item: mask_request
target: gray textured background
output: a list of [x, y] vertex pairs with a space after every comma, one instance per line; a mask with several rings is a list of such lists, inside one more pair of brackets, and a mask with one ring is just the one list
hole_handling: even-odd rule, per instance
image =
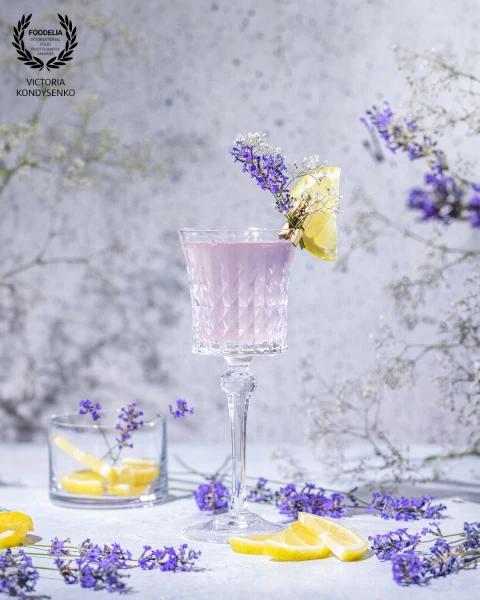
[[[111, 55], [103, 70], [93, 70], [81, 93], [97, 92], [106, 104], [102, 116], [129, 140], [153, 140], [165, 165], [164, 178], [157, 182], [111, 187], [108, 217], [99, 209], [100, 201], [94, 188], [63, 198], [73, 234], [69, 240], [67, 254], [100, 247], [109, 227], [128, 242], [128, 250], [111, 268], [119, 287], [107, 298], [93, 300], [77, 270], [53, 267], [33, 276], [43, 296], [28, 318], [27, 346], [4, 334], [0, 402], [22, 406], [23, 421], [4, 416], [10, 427], [6, 437], [28, 438], [57, 406], [71, 406], [84, 396], [118, 404], [134, 397], [157, 403], [164, 409], [177, 397], [187, 398], [196, 408], [196, 417], [173, 428], [172, 436], [192, 440], [224, 440], [228, 435], [226, 403], [219, 386], [222, 360], [190, 354], [190, 304], [181, 249], [173, 232], [181, 226], [280, 226], [283, 220], [271, 207], [271, 198], [240, 172], [228, 153], [236, 134], [264, 130], [291, 160], [315, 153], [342, 168], [343, 215], [339, 219], [340, 253], [356, 185], [363, 185], [382, 207], [401, 222], [411, 224], [415, 217], [403, 208], [407, 190], [420, 180], [421, 169], [402, 160], [376, 165], [362, 144], [367, 134], [359, 121], [364, 109], [386, 97], [397, 106], [405, 93], [404, 79], [394, 66], [392, 47], [396, 43], [416, 50], [447, 47], [461, 54], [465, 48], [478, 49], [480, 13], [476, 0], [453, 3], [447, 0], [365, 1], [199, 1], [76, 2], [73, 7], [60, 1], [2, 2], [0, 14], [4, 24], [14, 24], [23, 13], [63, 12], [75, 20], [75, 12], [100, 13], [146, 37], [151, 45], [152, 64], [134, 66]], [[317, 368], [327, 376], [357, 373], [375, 356], [367, 336], [391, 307], [383, 287], [394, 274], [414, 268], [418, 250], [400, 240], [386, 239], [378, 256], [356, 255], [347, 273], [335, 272], [332, 265], [300, 252], [295, 258], [291, 280], [288, 354], [253, 361], [259, 384], [250, 408], [250, 438], [278, 443], [302, 438], [299, 362], [308, 353], [314, 353]], [[45, 225], [38, 213], [42, 198], [33, 176], [28, 182], [13, 182], [8, 195], [18, 208], [15, 218], [8, 216], [0, 227], [0, 261], [8, 267], [16, 250], [27, 255], [41, 243]], [[118, 306], [139, 338], [123, 338], [87, 359], [56, 371], [54, 363], [71, 350], [62, 347], [64, 341], [83, 343], [108, 324]], [[15, 77], [26, 78], [24, 66], [5, 62], [1, 97], [1, 122], [29, 118], [36, 100], [15, 97]], [[427, 384], [415, 392], [402, 395], [402, 403], [411, 418], [401, 422], [406, 434], [421, 438], [422, 430], [411, 424], [429, 413], [430, 389]], [[45, 116], [55, 127], [69, 121], [73, 102], [61, 97], [46, 104]], [[470, 242], [472, 234], [467, 228], [453, 226], [450, 235], [459, 244]], [[25, 360], [26, 346], [35, 363], [49, 357], [30, 383], [31, 363]], [[43, 406], [45, 371], [63, 383], [51, 386]], [[80, 30], [76, 62], [91, 51]], [[9, 39], [5, 40], [1, 55], [13, 57]], [[398, 406], [391, 406], [391, 420], [398, 419]], [[55, 329], [57, 316], [64, 325]]]

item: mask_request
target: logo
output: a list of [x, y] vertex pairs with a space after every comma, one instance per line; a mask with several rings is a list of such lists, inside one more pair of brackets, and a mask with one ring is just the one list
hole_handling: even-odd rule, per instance
[[[62, 67], [73, 58], [73, 50], [77, 47], [76, 36], [76, 29], [67, 15], [63, 16], [58, 14], [60, 26], [64, 29], [64, 33], [61, 29], [28, 29], [31, 20], [32, 14], [27, 17], [23, 15], [18, 23], [17, 27], [13, 26], [13, 46], [16, 48], [18, 60], [22, 61], [28, 67], [41, 71], [45, 68], [48, 71]], [[30, 41], [40, 44], [32, 49], [38, 53], [35, 56], [25, 45], [24, 40], [24, 36], [27, 28]], [[62, 43], [64, 34], [66, 40], [63, 48], [57, 55], [57, 50], [60, 50], [60, 46], [54, 44]], [[39, 56], [50, 57], [47, 62], [43, 62], [47, 59], [43, 59]]]

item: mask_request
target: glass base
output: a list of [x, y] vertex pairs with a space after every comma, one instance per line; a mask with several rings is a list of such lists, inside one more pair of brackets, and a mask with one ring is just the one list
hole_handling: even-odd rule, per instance
[[166, 494], [151, 494], [134, 497], [123, 497], [115, 498], [107, 497], [100, 501], [97, 497], [83, 497], [83, 498], [57, 494], [50, 492], [50, 500], [54, 505], [67, 508], [82, 509], [91, 509], [95, 510], [100, 509], [106, 510], [117, 509], [146, 507], [161, 503], [166, 501]]
[[284, 529], [282, 525], [272, 523], [249, 511], [235, 513], [235, 511], [220, 515], [208, 522], [190, 526], [183, 529], [184, 536], [191, 540], [205, 542], [223, 544], [227, 544], [230, 537], [276, 533]]

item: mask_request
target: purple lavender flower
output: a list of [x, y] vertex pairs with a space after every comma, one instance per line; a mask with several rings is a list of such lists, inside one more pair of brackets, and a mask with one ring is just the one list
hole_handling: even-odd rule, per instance
[[79, 401], [79, 408], [80, 406], [79, 414], [83, 415], [91, 413], [93, 420], [96, 421], [101, 418], [99, 412], [103, 407], [98, 402], [92, 403], [89, 399]]
[[215, 477], [206, 481], [209, 483], [200, 484], [198, 488], [193, 492], [194, 498], [200, 511], [208, 511], [217, 512], [227, 508], [230, 496], [230, 492], [226, 486], [222, 482], [215, 479]]
[[423, 496], [420, 498], [411, 498], [410, 500], [404, 497], [396, 498], [384, 493], [374, 493], [372, 497], [372, 503], [365, 507], [368, 512], [380, 515], [383, 519], [391, 519], [407, 521], [423, 518], [430, 519], [443, 518], [442, 512], [446, 510], [446, 506], [442, 504], [432, 504], [432, 500], [434, 500], [436, 496]]
[[378, 534], [374, 536], [369, 536], [368, 539], [371, 543], [371, 549], [377, 558], [382, 561], [389, 560], [395, 555], [407, 549], [415, 549], [421, 541], [421, 537], [430, 532], [429, 528], [424, 528], [420, 534], [408, 534], [406, 528], [402, 528], [385, 534]]
[[66, 555], [71, 554], [69, 550], [64, 548], [65, 544], [71, 543], [70, 537], [63, 540], [58, 540], [58, 537], [53, 538], [51, 541], [51, 546], [48, 550], [48, 554], [53, 555]]
[[124, 422], [117, 424], [116, 428], [120, 433], [119, 438], [116, 438], [120, 449], [124, 447], [133, 447], [133, 443], [129, 442], [133, 432], [143, 427], [144, 423], [140, 418], [145, 413], [138, 409], [136, 403], [132, 403], [120, 409], [118, 419]]
[[[469, 201], [468, 205], [471, 211], [470, 216], [470, 222], [472, 226], [476, 228], [480, 228], [480, 195], [476, 194]], [[480, 186], [476, 185], [477, 184], [472, 184], [473, 189], [480, 192]]]
[[444, 173], [433, 173], [425, 175], [425, 183], [429, 186], [427, 189], [417, 188], [413, 188], [410, 193], [408, 203], [410, 208], [415, 209], [420, 209], [423, 213], [420, 220], [434, 219], [447, 223], [460, 218], [463, 210], [463, 201], [464, 191], [457, 183], [453, 177]]
[[388, 102], [384, 100], [382, 108], [373, 106], [371, 110], [366, 111], [367, 118], [363, 117], [359, 120], [369, 129], [374, 128], [384, 141], [387, 148], [393, 153], [400, 149], [408, 153], [410, 160], [414, 160], [427, 155], [428, 151], [432, 144], [431, 139], [425, 138], [422, 143], [417, 140], [417, 128], [415, 123], [406, 119], [396, 118]]
[[472, 523], [465, 522], [464, 524], [465, 546], [470, 550], [480, 550], [480, 522]]
[[39, 575], [38, 571], [33, 566], [32, 559], [21, 549], [15, 555], [11, 549], [7, 549], [5, 553], [0, 556], [0, 592], [10, 596], [25, 597], [25, 595], [34, 591]]
[[74, 561], [68, 561], [58, 558], [55, 563], [65, 582], [70, 585], [79, 583], [81, 587], [98, 590], [103, 589], [109, 592], [126, 592], [126, 585], [122, 578], [130, 576], [121, 571], [128, 568], [127, 561], [133, 560], [130, 551], [123, 549], [119, 544], [115, 543], [101, 547], [92, 543], [90, 539], [85, 539], [79, 547], [79, 558]]
[[[407, 528], [378, 535], [368, 538], [373, 542], [371, 548], [379, 559], [385, 561], [391, 559], [393, 578], [399, 585], [422, 584], [427, 584], [433, 579], [445, 576], [476, 565], [480, 560], [480, 523], [465, 523], [463, 532], [448, 536], [451, 541], [447, 542], [440, 529], [438, 523], [432, 522], [418, 534], [408, 534]], [[416, 549], [418, 545], [433, 540], [421, 540], [428, 534], [433, 535], [435, 540], [428, 552], [420, 552]]]
[[170, 412], [174, 419], [181, 418], [188, 414], [194, 414], [194, 408], [188, 408], [187, 401], [179, 398], [176, 402], [176, 410], [173, 409], [172, 405], [169, 406]]
[[274, 500], [274, 494], [271, 488], [266, 488], [268, 480], [260, 476], [254, 488], [249, 491], [247, 499], [252, 502], [272, 504]]
[[425, 575], [422, 566], [422, 561], [420, 557], [415, 554], [413, 550], [407, 550], [406, 552], [394, 555], [392, 558], [392, 570], [393, 578], [398, 585], [420, 584], [425, 581]]
[[157, 568], [163, 571], [183, 572], [192, 570], [196, 567], [194, 561], [200, 557], [201, 553], [192, 549], [188, 550], [188, 544], [182, 544], [177, 551], [172, 547], [165, 547], [162, 549], [152, 550], [151, 546], [145, 544], [143, 552], [138, 562], [138, 566], [143, 570], [152, 570]]
[[[473, 196], [467, 204], [464, 199], [466, 182], [452, 176], [445, 153], [437, 148], [437, 142], [427, 135], [421, 136], [416, 124], [412, 121], [395, 115], [389, 104], [385, 101], [382, 108], [374, 107], [365, 114], [360, 120], [369, 129], [375, 129], [384, 141], [387, 148], [395, 154], [398, 150], [405, 152], [412, 161], [422, 158], [426, 159], [430, 172], [425, 177], [426, 188], [416, 187], [409, 192], [408, 207], [421, 211], [421, 221], [433, 219], [448, 224], [454, 220], [464, 220], [468, 217], [473, 227], [480, 228], [480, 200], [478, 196]], [[479, 193], [480, 185], [471, 183], [473, 190]]]
[[253, 136], [249, 135], [244, 138], [240, 137], [235, 141], [235, 144], [230, 153], [234, 157], [235, 161], [243, 163], [243, 172], [249, 173], [252, 178], [254, 178], [261, 189], [270, 191], [275, 197], [275, 209], [282, 213], [287, 213], [292, 209], [292, 204], [289, 192], [287, 188], [288, 176], [285, 174], [287, 170], [284, 157], [271, 147], [259, 136]]
[[296, 519], [299, 512], [306, 512], [321, 516], [328, 516], [334, 518], [340, 518], [348, 513], [348, 508], [344, 502], [345, 496], [339, 493], [331, 493], [330, 495], [322, 488], [318, 488], [313, 484], [307, 482], [299, 493], [295, 484], [291, 483], [286, 486], [275, 493], [276, 504], [280, 513]]
[[117, 592], [127, 592], [127, 586], [122, 579], [131, 575], [119, 572], [124, 568], [111, 556], [100, 561], [92, 561], [82, 558], [77, 559], [74, 561], [66, 561], [57, 557], [55, 563], [66, 584], [72, 585], [79, 584], [83, 588], [88, 588], [96, 590], [100, 590], [104, 589], [110, 593]]

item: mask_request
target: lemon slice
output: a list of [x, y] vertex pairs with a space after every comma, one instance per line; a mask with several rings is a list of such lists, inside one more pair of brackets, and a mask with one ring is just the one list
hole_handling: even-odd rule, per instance
[[107, 487], [107, 491], [113, 495], [122, 496], [136, 496], [148, 493], [150, 487], [147, 485], [136, 486], [125, 483], [120, 483], [118, 484], [111, 484]]
[[328, 211], [333, 209], [339, 196], [339, 185], [341, 168], [335, 167], [323, 167], [315, 170], [315, 175], [326, 175], [320, 182], [312, 175], [307, 175], [301, 179], [293, 189], [291, 195], [294, 199], [294, 211], [301, 203], [303, 194], [309, 193], [312, 198], [318, 198], [317, 211], [306, 218], [303, 225], [305, 231], [302, 237], [304, 247], [310, 252], [323, 260], [334, 261], [338, 259], [336, 214], [332, 214]]
[[104, 496], [105, 479], [97, 473], [91, 470], [81, 470], [62, 475], [60, 478], [60, 483], [65, 490], [78, 494], [93, 496]]
[[27, 527], [27, 531], [34, 531], [34, 526], [32, 518], [28, 515], [20, 512], [15, 512], [0, 512], [0, 532], [4, 531], [7, 529], [15, 529], [17, 525], [23, 525]]
[[8, 548], [22, 544], [28, 532], [34, 530], [34, 526], [33, 521], [30, 516], [20, 512], [15, 512], [0, 512], [0, 549]]
[[308, 513], [299, 513], [299, 522], [314, 535], [318, 538], [342, 561], [353, 561], [359, 559], [369, 547], [368, 542], [356, 532], [338, 523], [322, 517], [317, 517]]
[[324, 558], [329, 555], [330, 551], [319, 539], [307, 534], [301, 536], [293, 531], [289, 529], [274, 535], [269, 539], [264, 542], [264, 550], [267, 555], [279, 561], [300, 561]]
[[239, 537], [231, 537], [227, 539], [233, 551], [242, 554], [249, 554], [264, 555], [264, 542], [272, 537], [273, 534], [260, 534], [258, 535]]
[[123, 484], [129, 484], [135, 486], [142, 486], [150, 483], [158, 477], [160, 471], [160, 467], [158, 463], [148, 460], [123, 458], [121, 464], [121, 466], [116, 469], [118, 475], [117, 482]]
[[55, 435], [52, 440], [61, 450], [91, 470], [114, 483], [116, 482], [118, 475], [114, 468], [101, 460], [85, 452], [61, 436]]
[[9, 548], [15, 546], [19, 546], [24, 540], [27, 535], [28, 530], [26, 525], [20, 524], [14, 529], [8, 529], [4, 531], [0, 532], [0, 549], [4, 549]]

